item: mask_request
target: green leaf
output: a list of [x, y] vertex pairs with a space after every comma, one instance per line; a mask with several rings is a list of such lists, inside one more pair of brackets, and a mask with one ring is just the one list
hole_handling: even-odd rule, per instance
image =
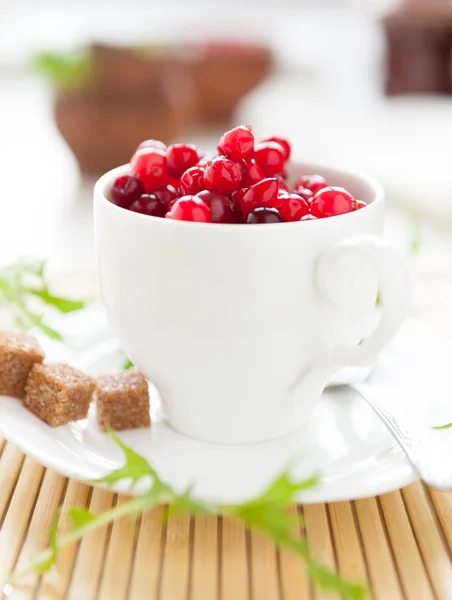
[[335, 592], [341, 595], [343, 599], [350, 600], [361, 600], [368, 596], [368, 590], [365, 585], [358, 583], [344, 581], [338, 574], [327, 569], [317, 561], [309, 554], [305, 540], [299, 540], [293, 549], [299, 552], [305, 559], [311, 579], [323, 589]]
[[45, 77], [55, 87], [59, 89], [74, 89], [82, 87], [90, 81], [92, 70], [92, 60], [90, 52], [86, 50], [78, 50], [70, 53], [60, 54], [53, 52], [41, 52], [34, 57], [31, 64], [33, 70]]
[[433, 429], [439, 430], [443, 430], [447, 429], [452, 428], [452, 423], [442, 425], [433, 427]]
[[51, 552], [51, 557], [49, 560], [49, 565], [45, 565], [48, 570], [52, 565], [56, 563], [58, 556], [59, 552], [58, 543], [58, 529], [59, 521], [61, 513], [61, 508], [59, 508], [49, 532], [49, 548]]
[[29, 261], [21, 260], [12, 265], [14, 271], [35, 275], [40, 278], [44, 278], [45, 261], [43, 260]]
[[77, 507], [72, 507], [67, 510], [67, 514], [71, 517], [72, 521], [72, 529], [77, 529], [85, 526], [95, 521], [98, 517], [93, 513], [86, 509]]
[[79, 310], [85, 306], [85, 301], [70, 299], [51, 294], [48, 289], [44, 276], [45, 270], [45, 261], [33, 261], [19, 260], [0, 269], [0, 305], [11, 310], [16, 320], [16, 326], [22, 329], [27, 330], [35, 327], [39, 329], [49, 337], [56, 340], [62, 340], [61, 334], [45, 322], [42, 317], [29, 307], [31, 298], [38, 298], [45, 305], [54, 307], [64, 314]]
[[416, 212], [411, 215], [412, 229], [411, 238], [409, 248], [409, 253], [413, 255], [417, 254], [420, 250], [423, 242], [422, 238], [421, 223], [421, 219], [419, 213]]
[[286, 470], [277, 477], [257, 500], [252, 502], [247, 506], [259, 504], [265, 504], [278, 505], [290, 503], [297, 500], [299, 492], [307, 490], [316, 487], [319, 482], [319, 477], [317, 474], [301, 481], [294, 481], [291, 476], [290, 471]]
[[135, 367], [134, 363], [128, 359], [123, 365], [122, 368], [123, 370], [127, 370], [131, 369]]
[[211, 503], [206, 503], [195, 498], [192, 494], [192, 486], [189, 486], [183, 493], [175, 498], [173, 503], [174, 513], [183, 513], [187, 512], [193, 515], [202, 515], [217, 514], [221, 511], [220, 507]]
[[61, 312], [65, 314], [71, 313], [79, 310], [85, 307], [86, 303], [80, 300], [74, 300], [54, 295], [49, 293], [46, 289], [41, 290], [37, 290], [29, 289], [29, 293], [42, 299], [46, 304], [51, 305], [58, 309]]
[[158, 479], [155, 471], [146, 459], [124, 444], [120, 439], [113, 431], [109, 430], [109, 434], [113, 441], [117, 444], [124, 454], [125, 460], [124, 466], [118, 468], [99, 479], [95, 480], [96, 483], [102, 483], [110, 486], [124, 479], [132, 479], [132, 489], [143, 477], [150, 477], [155, 481]]
[[24, 308], [21, 310], [28, 320], [28, 328], [37, 327], [50, 338], [56, 340], [61, 341], [62, 337], [60, 333], [43, 322], [42, 317]]

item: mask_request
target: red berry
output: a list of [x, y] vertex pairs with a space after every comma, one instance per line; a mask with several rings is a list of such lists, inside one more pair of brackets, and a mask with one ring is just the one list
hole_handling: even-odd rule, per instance
[[142, 214], [157, 217], [164, 217], [166, 212], [166, 206], [153, 194], [143, 194], [140, 198], [132, 203], [129, 210]]
[[288, 192], [289, 192], [289, 187], [286, 180], [283, 176], [278, 174], [277, 176], [279, 188]]
[[296, 182], [294, 188], [295, 193], [299, 193], [295, 188], [306, 188], [312, 191], [313, 194], [315, 194], [322, 189], [328, 186], [326, 179], [322, 176], [315, 174], [311, 175], [301, 176]]
[[291, 152], [291, 146], [289, 142], [284, 138], [282, 138], [277, 136], [273, 136], [268, 138], [262, 141], [266, 142], [270, 141], [278, 143], [282, 148], [284, 152], [286, 161], [290, 158]]
[[123, 208], [129, 208], [129, 206], [145, 192], [145, 189], [143, 183], [137, 175], [133, 173], [129, 173], [120, 176], [114, 181], [108, 193], [108, 197], [111, 202]]
[[264, 224], [281, 223], [283, 220], [280, 214], [277, 209], [273, 208], [260, 207], [253, 210], [247, 217], [246, 224]]
[[294, 188], [293, 193], [294, 193], [302, 197], [309, 202], [313, 199], [314, 195], [312, 191], [310, 189], [299, 186]]
[[130, 161], [132, 171], [138, 174], [144, 185], [146, 192], [150, 193], [156, 190], [164, 188], [169, 182], [169, 177], [167, 169], [166, 155], [163, 150], [153, 147], [148, 147], [137, 151]]
[[245, 195], [249, 188], [242, 188], [232, 193], [230, 196], [232, 200], [239, 209], [239, 213], [243, 214], [241, 210], [241, 205], [244, 194]]
[[262, 142], [255, 147], [254, 156], [255, 161], [262, 170], [266, 177], [270, 177], [284, 171], [285, 156], [283, 148], [278, 143], [271, 141], [267, 142]]
[[168, 171], [171, 176], [179, 179], [185, 171], [197, 164], [200, 158], [197, 150], [195, 146], [190, 144], [173, 144], [168, 147], [166, 154]]
[[348, 191], [341, 187], [326, 187], [316, 193], [311, 203], [310, 208], [311, 214], [319, 218], [323, 218], [342, 214], [350, 212], [353, 210], [354, 198]]
[[205, 167], [199, 165], [190, 168], [181, 176], [179, 184], [179, 189], [181, 194], [186, 195], [194, 195], [203, 190], [204, 188], [204, 175]]
[[237, 162], [222, 156], [220, 156], [207, 164], [204, 174], [204, 184], [206, 189], [213, 191], [217, 191], [224, 194], [228, 194], [238, 190], [241, 186], [243, 174], [242, 166]]
[[250, 187], [240, 191], [234, 196], [234, 200], [238, 203], [241, 213], [245, 217], [256, 208], [267, 206], [272, 207], [278, 196], [278, 180], [275, 178], [268, 178], [262, 180], [258, 183]]
[[367, 203], [363, 201], [357, 200], [356, 201], [356, 208], [355, 206], [354, 210], [358, 210], [366, 207], [367, 205]]
[[300, 219], [302, 221], [317, 220], [317, 219], [318, 218], [311, 214], [308, 214], [304, 216]]
[[196, 196], [190, 195], [186, 195], [178, 199], [172, 206], [170, 211], [166, 214], [166, 218], [185, 221], [192, 221], [210, 223], [212, 222], [212, 212], [208, 205], [201, 199]]
[[167, 185], [166, 188], [153, 192], [156, 197], [161, 202], [168, 208], [170, 202], [179, 198], [179, 195], [176, 190], [172, 185]]
[[233, 223], [236, 221], [234, 212], [232, 210], [235, 206], [232, 200], [226, 196], [217, 192], [205, 190], [198, 193], [197, 197], [201, 198], [209, 207], [212, 212], [212, 223]]
[[309, 203], [303, 198], [295, 194], [287, 194], [285, 195], [281, 195], [273, 205], [274, 208], [277, 208], [284, 221], [288, 222], [299, 221], [301, 218], [309, 213]]
[[257, 183], [265, 178], [264, 174], [261, 169], [256, 163], [254, 159], [250, 159], [246, 164], [244, 176], [242, 183], [243, 187], [249, 187]]
[[160, 150], [166, 151], [167, 147], [164, 143], [158, 140], [153, 139], [149, 139], [144, 141], [138, 146], [137, 151], [143, 148], [151, 148], [149, 147], [155, 148], [162, 149]]
[[218, 147], [219, 153], [236, 160], [243, 159], [247, 159], [252, 156], [254, 148], [254, 136], [250, 128], [245, 126], [239, 126], [224, 133], [219, 142]]

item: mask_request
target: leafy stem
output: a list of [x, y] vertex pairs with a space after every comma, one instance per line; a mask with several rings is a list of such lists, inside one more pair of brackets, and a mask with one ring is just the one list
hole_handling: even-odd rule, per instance
[[180, 494], [169, 484], [162, 480], [147, 460], [122, 443], [115, 433], [110, 432], [112, 439], [122, 450], [125, 460], [124, 465], [94, 482], [109, 487], [123, 480], [131, 482], [132, 488], [143, 479], [151, 480], [149, 488], [144, 494], [101, 514], [97, 515], [84, 508], [71, 508], [66, 511], [71, 518], [71, 525], [68, 531], [60, 535], [58, 531], [59, 514], [50, 532], [49, 541], [49, 548], [36, 557], [27, 569], [13, 575], [9, 583], [13, 585], [29, 573], [44, 573], [57, 564], [59, 553], [66, 547], [82, 539], [85, 535], [111, 523], [116, 519], [127, 515], [137, 516], [161, 504], [171, 504], [175, 512], [188, 512], [192, 514], [220, 514], [243, 522], [246, 526], [257, 530], [268, 536], [277, 544], [291, 549], [303, 557], [312, 580], [324, 589], [338, 592], [344, 599], [359, 600], [366, 596], [366, 588], [362, 584], [345, 581], [337, 574], [327, 569], [310, 555], [306, 540], [295, 536], [293, 532], [297, 524], [296, 520], [289, 515], [288, 509], [298, 498], [299, 493], [318, 484], [318, 477], [314, 476], [301, 481], [295, 481], [287, 470], [275, 478], [261, 495], [250, 501], [240, 504], [221, 507], [217, 505], [200, 501], [193, 495], [191, 486]]
[[42, 313], [46, 307], [52, 307], [62, 314], [67, 314], [79, 310], [85, 306], [85, 302], [81, 300], [76, 300], [56, 295], [50, 292], [45, 275], [45, 263], [41, 261], [37, 262], [18, 261], [0, 269], [0, 307], [10, 308], [14, 319], [15, 327], [26, 330], [34, 328], [38, 328], [49, 337], [56, 340], [61, 340], [61, 334], [46, 323]]
[[82, 49], [68, 53], [60, 54], [53, 52], [40, 52], [34, 57], [31, 65], [32, 69], [46, 78], [56, 89], [79, 89], [86, 85], [90, 80], [92, 76], [92, 57], [90, 51], [86, 49]]
[[438, 430], [443, 430], [452, 428], [452, 423], [449, 423], [445, 424], [433, 427], [433, 429]]

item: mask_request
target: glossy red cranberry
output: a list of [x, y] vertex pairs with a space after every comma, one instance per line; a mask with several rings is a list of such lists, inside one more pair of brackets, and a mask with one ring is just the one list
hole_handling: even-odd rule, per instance
[[205, 190], [198, 193], [197, 197], [201, 198], [210, 208], [212, 212], [212, 223], [233, 223], [236, 221], [234, 211], [233, 213], [234, 203], [230, 198], [220, 193], [207, 190]]
[[208, 205], [203, 200], [196, 196], [191, 195], [187, 195], [178, 199], [172, 206], [170, 211], [166, 214], [166, 218], [185, 221], [192, 221], [208, 223], [212, 223], [212, 212]]
[[257, 183], [265, 178], [264, 174], [260, 167], [256, 163], [254, 159], [250, 159], [249, 161], [246, 161], [245, 171], [242, 183], [243, 187], [249, 187]]
[[204, 182], [204, 175], [205, 167], [197, 165], [191, 168], [184, 172], [180, 179], [179, 186], [180, 193], [184, 195], [195, 195], [201, 191], [205, 189]]
[[179, 198], [179, 195], [173, 185], [167, 185], [165, 189], [157, 190], [153, 194], [167, 207], [169, 206], [170, 202]]
[[277, 199], [278, 195], [278, 180], [275, 178], [262, 179], [259, 183], [240, 191], [234, 196], [234, 200], [239, 204], [241, 214], [245, 217], [256, 208], [268, 206], [272, 206]]
[[132, 169], [141, 179], [145, 187], [146, 192], [150, 193], [156, 190], [164, 188], [169, 182], [169, 176], [167, 168], [167, 164], [165, 151], [154, 147], [139, 149], [132, 158], [130, 164]]
[[284, 138], [282, 138], [277, 136], [273, 136], [262, 140], [265, 142], [270, 141], [278, 143], [282, 148], [284, 152], [286, 162], [290, 157], [291, 153], [291, 146], [289, 142]]
[[266, 177], [270, 177], [282, 172], [284, 168], [285, 158], [284, 150], [278, 143], [271, 141], [267, 142], [263, 142], [255, 146], [254, 159], [263, 172]]
[[250, 213], [248, 214], [246, 222], [248, 224], [266, 224], [281, 223], [283, 220], [278, 210], [274, 208], [259, 207], [255, 209]]
[[309, 202], [313, 199], [314, 195], [314, 194], [310, 189], [302, 187], [303, 186], [299, 186], [294, 188], [293, 193], [294, 193], [302, 197]]
[[250, 128], [245, 126], [239, 126], [224, 133], [219, 142], [218, 147], [219, 153], [227, 156], [235, 160], [248, 159], [252, 156], [254, 149], [254, 136]]
[[308, 214], [304, 216], [299, 220], [303, 221], [318, 220], [316, 219], [318, 218], [311, 214]]
[[196, 165], [200, 158], [197, 150], [195, 146], [190, 144], [173, 144], [168, 147], [166, 154], [168, 171], [171, 176], [179, 179], [183, 173], [188, 169]]
[[299, 221], [301, 218], [309, 213], [309, 203], [302, 197], [292, 193], [293, 194], [280, 195], [273, 207], [277, 208], [283, 220], [287, 222]]
[[311, 203], [310, 208], [311, 214], [319, 218], [334, 216], [350, 212], [353, 210], [354, 200], [353, 196], [348, 191], [341, 187], [326, 187], [316, 193]]
[[[310, 190], [315, 194], [322, 189], [328, 186], [326, 179], [320, 175], [315, 174], [302, 176], [296, 181], [294, 188], [294, 192], [298, 188], [306, 188]], [[299, 193], [297, 190], [295, 193]]]
[[219, 192], [225, 194], [229, 194], [237, 190], [241, 187], [242, 179], [243, 175], [242, 166], [237, 162], [222, 156], [220, 156], [207, 164], [204, 174], [204, 185], [206, 189]]
[[143, 194], [139, 199], [134, 201], [130, 206], [129, 210], [142, 214], [157, 217], [164, 217], [167, 210], [165, 205], [153, 194]]
[[287, 192], [290, 192], [289, 187], [286, 180], [283, 176], [278, 174], [277, 176], [279, 188]]
[[111, 202], [123, 208], [127, 208], [145, 192], [145, 189], [143, 184], [139, 177], [133, 173], [129, 173], [119, 176], [113, 183], [108, 193], [108, 197]]
[[164, 143], [158, 140], [153, 139], [149, 139], [144, 141], [138, 146], [137, 150], [139, 150], [143, 148], [148, 148], [153, 147], [151, 148], [156, 148], [166, 151], [167, 147]]
[[366, 207], [367, 205], [367, 203], [363, 201], [357, 200], [355, 200], [356, 204], [354, 210], [358, 210]]

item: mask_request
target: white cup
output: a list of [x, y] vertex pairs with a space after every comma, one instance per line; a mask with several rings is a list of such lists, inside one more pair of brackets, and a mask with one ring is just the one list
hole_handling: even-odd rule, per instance
[[[349, 214], [311, 221], [265, 225], [202, 224], [155, 218], [127, 211], [107, 201], [105, 190], [127, 168], [121, 167], [104, 175], [95, 186], [95, 230], [102, 297], [112, 325], [130, 359], [158, 386], [167, 422], [179, 432], [203, 440], [224, 443], [244, 443], [264, 441], [291, 434], [307, 421], [329, 378], [338, 367], [365, 364], [389, 341], [403, 320], [409, 306], [409, 279], [400, 251], [383, 239], [384, 195], [379, 184], [362, 175], [311, 164], [296, 164], [292, 169], [292, 176], [319, 172], [329, 183], [347, 188], [357, 198], [368, 202], [369, 206]], [[379, 289], [382, 301], [380, 319], [374, 332], [368, 333], [376, 315], [376, 297]]]

